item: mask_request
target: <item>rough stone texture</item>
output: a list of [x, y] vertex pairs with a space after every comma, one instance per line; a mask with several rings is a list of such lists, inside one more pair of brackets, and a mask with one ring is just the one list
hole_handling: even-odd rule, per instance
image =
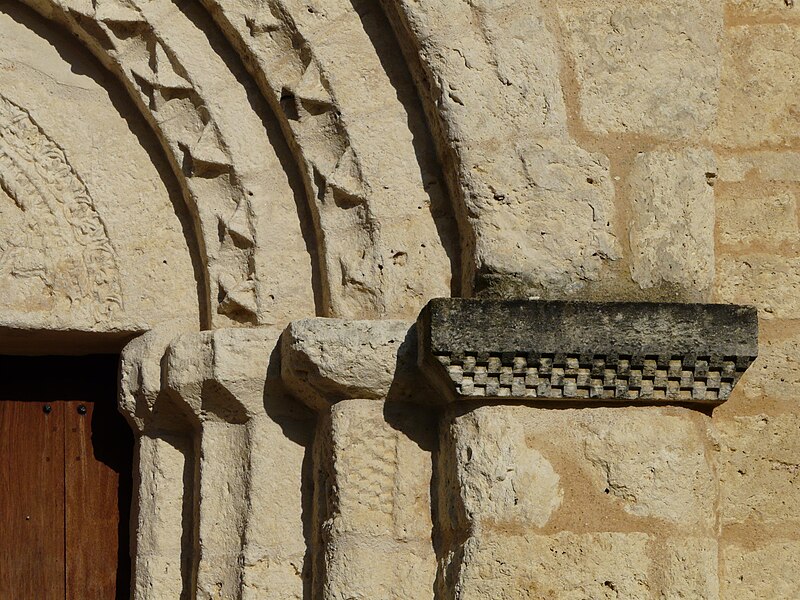
[[770, 416], [763, 415], [735, 417], [719, 423], [722, 471], [720, 476], [722, 495], [721, 513], [723, 526], [749, 522], [756, 528], [761, 524], [783, 524], [788, 525], [800, 523], [800, 440], [797, 435], [800, 419], [795, 415]]
[[29, 15], [16, 6], [0, 13], [0, 222], [0, 325], [22, 328], [144, 331], [161, 321], [177, 318], [199, 319], [198, 290], [193, 271], [194, 240], [184, 234], [190, 220], [174, 178], [165, 174], [166, 160], [152, 154], [157, 141], [140, 123], [131, 128], [127, 122], [135, 118], [135, 107], [113, 86], [104, 86], [102, 68], [71, 40], [51, 29], [37, 33]]
[[759, 151], [718, 156], [718, 173], [721, 181], [739, 182], [748, 177], [755, 177], [764, 181], [779, 182], [800, 182], [800, 153], [791, 151]]
[[755, 305], [759, 311], [759, 317], [763, 319], [795, 319], [800, 317], [800, 298], [795, 292], [800, 282], [800, 258], [763, 252], [748, 252], [737, 257], [727, 256], [719, 258], [717, 268], [718, 276], [715, 300], [719, 302]]
[[175, 401], [181, 403], [194, 422], [199, 452], [195, 457], [198, 481], [197, 536], [196, 594], [198, 598], [251, 598], [266, 595], [287, 598], [302, 598], [310, 577], [303, 520], [305, 489], [308, 474], [303, 466], [306, 446], [310, 444], [310, 423], [304, 410], [287, 398], [279, 378], [280, 369], [274, 357], [280, 332], [269, 328], [254, 329], [223, 329], [180, 336], [171, 343], [165, 356], [164, 384]]
[[297, 397], [315, 409], [322, 409], [344, 398], [371, 398], [383, 400], [387, 397], [394, 382], [401, 348], [406, 340], [411, 324], [401, 321], [348, 321], [336, 319], [307, 319], [291, 323], [282, 338], [282, 375]]
[[457, 269], [457, 233], [446, 195], [446, 188], [410, 77], [379, 6], [373, 2], [277, 0], [270, 5], [236, 0], [203, 0], [225, 35], [239, 52], [287, 134], [310, 198], [311, 215], [318, 233], [324, 315], [355, 318], [400, 317], [412, 318], [429, 297], [448, 294]]
[[796, 567], [800, 562], [800, 543], [796, 541], [776, 541], [763, 547], [755, 549], [734, 545], [725, 546], [721, 551], [724, 566], [721, 584], [722, 590], [721, 597], [727, 600], [760, 600], [764, 598], [793, 598], [800, 587], [800, 573]]
[[164, 389], [162, 378], [162, 359], [170, 343], [179, 333], [191, 329], [188, 323], [164, 323], [126, 345], [121, 357], [120, 408], [136, 433], [136, 447], [138, 483], [135, 500], [137, 508], [135, 534], [133, 545], [133, 600], [163, 597], [180, 597], [192, 593], [187, 584], [192, 567], [191, 553], [194, 539], [183, 532], [189, 527], [185, 516], [193, 504], [193, 491], [195, 451], [188, 419]]
[[[314, 455], [315, 510], [314, 527], [314, 596], [327, 599], [424, 597], [432, 588], [437, 572], [431, 533], [430, 492], [433, 427], [421, 410], [389, 400], [408, 399], [396, 388], [414, 388], [415, 345], [407, 340], [411, 324], [399, 321], [346, 321], [335, 319], [308, 319], [292, 323], [282, 335], [282, 378], [300, 400], [319, 412]], [[380, 552], [391, 569], [376, 568], [373, 552]]]
[[739, 388], [747, 399], [751, 401], [767, 398], [775, 400], [793, 403], [800, 383], [800, 331], [778, 324], [777, 331], [773, 329], [763, 335], [759, 351], [759, 356], [742, 379]]
[[718, 238], [721, 244], [737, 245], [764, 243], [774, 245], [789, 243], [797, 243], [800, 239], [797, 217], [798, 211], [796, 196], [792, 189], [780, 187], [762, 188], [756, 190], [744, 189], [733, 192], [722, 192], [717, 201], [717, 213], [719, 217]]
[[800, 54], [800, 39], [796, 25], [785, 23], [771, 23], [735, 27], [728, 30], [723, 50], [724, 62], [720, 96], [720, 104], [715, 139], [723, 146], [753, 148], [762, 145], [788, 146], [795, 145], [800, 137], [800, 107], [797, 99], [795, 81], [785, 73], [790, 73]]
[[449, 401], [472, 397], [495, 398], [593, 399], [722, 402], [756, 356], [758, 325], [755, 310], [749, 307], [693, 304], [602, 303], [550, 301], [506, 301], [439, 299], [429, 302], [418, 320], [419, 363]]
[[406, 51], [456, 197], [456, 209], [460, 211], [465, 291], [473, 289], [503, 296], [545, 295], [551, 297], [566, 293], [583, 293], [604, 274], [620, 252], [611, 228], [615, 213], [607, 158], [601, 154], [588, 152], [567, 137], [566, 111], [560, 81], [561, 66], [548, 13], [537, 0], [525, 2], [482, 2], [453, 4], [447, 0], [434, 0], [424, 3], [408, 1], [383, 3]]
[[[135, 337], [122, 356], [120, 404], [137, 436], [133, 598], [431, 598], [476, 597], [795, 599], [798, 531], [794, 476], [798, 386], [797, 215], [800, 145], [797, 92], [799, 3], [780, 0], [649, 0], [633, 4], [615, 0], [383, 0], [24, 0], [0, 5], [0, 353], [117, 353]], [[663, 408], [574, 409], [467, 405], [429, 410], [453, 392], [431, 389], [417, 367], [416, 330], [411, 323], [428, 299], [449, 295], [606, 301], [708, 300], [713, 276], [713, 301], [758, 305], [762, 321], [759, 358], [712, 420], [694, 411]], [[580, 353], [550, 370], [550, 384], [583, 376]], [[438, 447], [433, 430], [439, 412], [467, 433]], [[501, 354], [491, 357], [499, 390], [516, 365]], [[617, 356], [611, 375], [631, 381], [625, 357]], [[502, 323], [507, 340], [517, 335], [520, 322]], [[670, 374], [670, 356], [654, 369]], [[677, 328], [666, 339], [686, 338]]]
[[[324, 562], [315, 586], [316, 597], [328, 599], [367, 598], [401, 599], [427, 597], [432, 589], [436, 573], [436, 564], [431, 537], [430, 495], [431, 455], [394, 426], [399, 418], [411, 423], [411, 413], [404, 414], [401, 408], [389, 409], [393, 422], [387, 422], [384, 404], [371, 400], [345, 400], [332, 407], [328, 418], [321, 419], [317, 440], [322, 458], [317, 467], [325, 474], [317, 473], [317, 494], [326, 497], [318, 502], [319, 543], [323, 554], [319, 560]], [[375, 555], [381, 555], [381, 564], [376, 564]]]
[[460, 573], [453, 597], [459, 600], [493, 598], [516, 600], [535, 598], [579, 599], [583, 598], [647, 600], [659, 598], [701, 598], [705, 600], [718, 600], [719, 587], [715, 574], [717, 559], [715, 545], [701, 538], [683, 538], [672, 544], [660, 544], [658, 540], [642, 533], [563, 533], [551, 535], [510, 536], [499, 532], [493, 540], [470, 541], [464, 552], [470, 565]]
[[453, 435], [453, 452], [458, 462], [458, 486], [467, 522], [472, 526], [480, 527], [484, 522], [494, 526], [523, 528], [530, 527], [543, 528], [562, 503], [564, 493], [560, 483], [560, 477], [551, 464], [537, 449], [528, 447], [525, 428], [519, 421], [504, 419], [489, 411], [483, 410], [471, 413], [459, 420]]
[[633, 213], [629, 233], [632, 256], [631, 276], [644, 289], [662, 286], [687, 290], [689, 299], [696, 301], [707, 299], [714, 276], [714, 238], [715, 210], [713, 185], [716, 177], [716, 167], [713, 153], [703, 149], [690, 149], [681, 151], [658, 151], [642, 153], [636, 157], [629, 179]]
[[450, 409], [442, 423], [439, 465], [439, 515], [445, 543], [440, 555], [444, 570], [438, 584], [443, 597], [470, 598], [524, 598], [533, 591], [536, 597], [607, 597], [615, 591], [624, 598], [689, 597], [718, 598], [716, 574], [717, 474], [708, 418], [684, 409], [641, 408], [552, 410], [513, 406], [481, 406], [466, 412]]
[[591, 0], [587, 2], [568, 1], [559, 3], [559, 12], [571, 44], [570, 56], [574, 62], [579, 86], [582, 125], [595, 133], [628, 132], [663, 138], [700, 137], [714, 122], [717, 108], [721, 60], [720, 45], [723, 16], [722, 3], [718, 1], [697, 3], [689, 0], [659, 0], [632, 4], [619, 0]]
[[795, 20], [800, 19], [800, 11], [792, 0], [726, 0], [726, 7], [730, 10], [732, 14], [739, 18], [751, 18], [755, 17], [764, 19]]

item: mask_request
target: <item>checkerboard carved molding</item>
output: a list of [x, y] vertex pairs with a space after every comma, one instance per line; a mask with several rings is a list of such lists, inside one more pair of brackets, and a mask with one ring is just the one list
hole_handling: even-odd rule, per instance
[[421, 366], [448, 400], [475, 398], [492, 399], [598, 401], [646, 403], [670, 402], [716, 404], [723, 402], [757, 355], [758, 322], [754, 307], [702, 304], [602, 303], [554, 301], [509, 301], [436, 299], [424, 309], [418, 321]]

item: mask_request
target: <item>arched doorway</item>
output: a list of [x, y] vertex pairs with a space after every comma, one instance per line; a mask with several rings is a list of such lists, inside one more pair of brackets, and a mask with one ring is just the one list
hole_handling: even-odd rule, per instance
[[0, 8], [0, 335], [0, 596], [10, 598], [109, 599], [130, 597], [131, 581], [130, 537], [134, 458], [134, 435], [117, 406], [119, 353], [127, 341], [165, 320], [181, 320], [189, 330], [200, 327], [205, 276], [191, 217], [181, 196], [181, 191], [157, 140], [120, 87], [86, 51], [19, 4]]

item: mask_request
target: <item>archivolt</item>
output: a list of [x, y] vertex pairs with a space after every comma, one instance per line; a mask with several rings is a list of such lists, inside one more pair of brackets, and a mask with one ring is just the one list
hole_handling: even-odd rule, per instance
[[[368, 35], [370, 26], [348, 1], [325, 3], [327, 14], [312, 11], [300, 2], [277, 0], [253, 9], [251, 4], [202, 0], [230, 41], [240, 53], [279, 121], [303, 178], [313, 221], [321, 287], [319, 313], [348, 317], [411, 316], [431, 296], [448, 295], [456, 260], [447, 259], [457, 241], [438, 166], [406, 69], [386, 68]], [[276, 268], [287, 227], [274, 216], [276, 207], [294, 200], [280, 196], [264, 178], [264, 154], [277, 152], [253, 141], [267, 138], [250, 93], [234, 66], [223, 62], [212, 32], [177, 27], [176, 22], [193, 18], [197, 5], [166, 0], [23, 0], [40, 13], [68, 28], [121, 80], [156, 133], [177, 174], [198, 227], [198, 242], [207, 265], [207, 307], [213, 327], [234, 321], [252, 324], [281, 322], [315, 310], [298, 306], [296, 287]], [[317, 44], [336, 29], [343, 44]]]

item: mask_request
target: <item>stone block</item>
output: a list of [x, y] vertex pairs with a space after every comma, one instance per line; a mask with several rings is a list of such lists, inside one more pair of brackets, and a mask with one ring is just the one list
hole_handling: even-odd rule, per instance
[[332, 491], [333, 511], [330, 527], [339, 535], [349, 532], [389, 536], [396, 540], [417, 539], [428, 539], [431, 529], [430, 499], [431, 461], [430, 453], [422, 449], [386, 421], [383, 403], [367, 400], [345, 400], [332, 407], [330, 421], [330, 440], [334, 487]]
[[672, 139], [701, 136], [715, 121], [721, 59], [719, 50], [723, 19], [721, 1], [695, 3], [688, 0], [662, 0], [634, 3], [617, 0], [579, 1], [559, 2], [559, 13], [569, 38], [569, 50], [576, 69], [583, 125], [596, 134], [627, 132]]
[[577, 442], [582, 444], [587, 467], [599, 487], [604, 486], [604, 491], [620, 500], [624, 511], [632, 515], [662, 520], [678, 527], [697, 526], [708, 532], [712, 532], [716, 522], [717, 475], [714, 462], [710, 460], [710, 441], [706, 432], [687, 415], [683, 416], [642, 412], [631, 408], [624, 414], [604, 413], [581, 424], [582, 434]]
[[797, 24], [773, 23], [757, 25], [746, 25], [730, 28], [726, 32], [723, 50], [724, 62], [717, 125], [713, 136], [716, 142], [727, 147], [752, 147], [764, 144], [789, 145], [800, 139], [800, 101], [796, 92], [796, 82], [785, 74], [794, 72], [800, 55], [800, 34]]
[[436, 562], [432, 560], [430, 542], [423, 544], [393, 543], [387, 539], [361, 536], [348, 536], [337, 541], [335, 546], [330, 547], [326, 559], [326, 582], [314, 597], [323, 600], [403, 600], [432, 598], [436, 571]]
[[298, 398], [316, 410], [325, 409], [332, 404], [345, 398], [364, 399], [385, 399], [395, 380], [395, 372], [399, 362], [403, 363], [401, 349], [412, 324], [402, 321], [351, 321], [336, 319], [305, 319], [291, 323], [282, 337], [282, 359], [281, 368], [283, 379]]
[[568, 600], [624, 598], [628, 600], [699, 598], [710, 600], [718, 600], [716, 541], [705, 538], [680, 538], [661, 540], [642, 533], [605, 532], [585, 533], [564, 532], [551, 535], [516, 535], [494, 532], [479, 539], [468, 540], [463, 551], [464, 564], [453, 583], [454, 597], [460, 600], [481, 600], [492, 598], [508, 600], [549, 599]]
[[800, 283], [800, 258], [775, 254], [754, 252], [735, 256], [724, 256], [718, 259], [715, 301], [726, 303], [739, 303], [757, 306], [760, 319], [795, 319], [800, 317], [800, 296], [796, 292]]
[[524, 529], [544, 527], [562, 503], [563, 493], [559, 475], [541, 452], [526, 443], [526, 431], [518, 410], [505, 407], [480, 408], [456, 419], [448, 429], [456, 464], [448, 466], [456, 471], [456, 483], [468, 521], [474, 526], [487, 522], [497, 525]]
[[740, 18], [755, 18], [773, 21], [777, 20], [794, 21], [800, 19], [800, 11], [793, 0], [725, 0], [726, 7], [732, 16]]
[[487, 153], [497, 147], [497, 140], [479, 156], [469, 157], [474, 166], [467, 181], [467, 207], [476, 235], [477, 291], [483, 295], [502, 298], [553, 297], [586, 294], [620, 255], [619, 243], [613, 233], [612, 225], [615, 221], [614, 190], [608, 158], [602, 154], [589, 152], [570, 142], [558, 139], [525, 139], [508, 149], [514, 155], [499, 161]]
[[714, 233], [715, 211], [713, 184], [716, 176], [716, 162], [712, 152], [702, 149], [687, 149], [678, 151], [665, 150], [641, 153], [636, 157], [629, 177], [632, 217], [630, 225], [631, 265], [631, 277], [644, 289], [664, 287], [676, 289], [680, 296], [696, 301], [706, 299], [714, 277]]
[[725, 400], [736, 381], [757, 354], [757, 320], [755, 310], [749, 307], [693, 304], [605, 303], [550, 301], [509, 301], [437, 299], [428, 304], [418, 319], [419, 363], [439, 389], [442, 399], [450, 402], [464, 397], [565, 399], [666, 400], [717, 402]]
[[732, 154], [718, 156], [718, 174], [720, 181], [729, 182], [739, 182], [749, 177], [759, 180], [771, 182], [800, 182], [800, 153], [788, 150], [775, 151], [765, 150], [756, 152]]
[[800, 439], [797, 434], [800, 429], [800, 417], [792, 413], [779, 416], [760, 415], [735, 417], [717, 421], [721, 450], [721, 472], [720, 476], [721, 496], [720, 512], [723, 525], [747, 523], [757, 527], [759, 523], [778, 524], [795, 528], [800, 526]]
[[717, 193], [717, 208], [719, 240], [722, 244], [741, 245], [756, 243], [778, 244], [783, 243], [794, 243], [800, 240], [800, 229], [798, 229], [796, 195], [790, 188], [761, 185], [757, 187], [727, 187]]
[[[440, 465], [442, 491], [449, 499], [446, 509], [440, 508], [441, 516], [451, 519], [444, 526], [456, 530], [493, 527], [522, 534], [544, 528], [616, 527], [627, 530], [649, 531], [655, 521], [692, 534], [714, 532], [718, 492], [711, 440], [706, 432], [709, 418], [688, 409], [642, 407], [551, 410], [521, 406], [480, 406], [462, 414], [455, 412], [442, 430], [441, 452], [446, 458]], [[585, 506], [592, 505], [591, 514], [586, 514]]]
[[734, 600], [795, 599], [800, 588], [800, 541], [776, 541], [761, 547], [749, 548], [736, 545], [726, 545], [721, 548], [722, 560], [721, 582], [722, 596], [725, 600]]
[[756, 400], [766, 398], [791, 402], [795, 401], [800, 385], [800, 332], [795, 331], [791, 328], [782, 327], [781, 333], [764, 334], [761, 338], [759, 348], [759, 356], [743, 377], [738, 387], [748, 400]]

